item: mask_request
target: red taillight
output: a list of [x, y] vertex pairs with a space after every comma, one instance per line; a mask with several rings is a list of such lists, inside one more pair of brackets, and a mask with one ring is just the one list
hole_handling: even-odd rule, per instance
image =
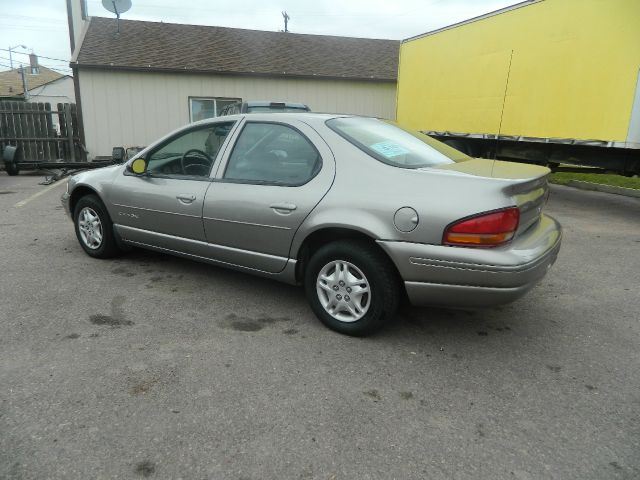
[[444, 245], [489, 247], [501, 245], [512, 239], [518, 227], [520, 214], [519, 209], [514, 207], [502, 210], [484, 213], [455, 222], [447, 227], [444, 234], [443, 241]]

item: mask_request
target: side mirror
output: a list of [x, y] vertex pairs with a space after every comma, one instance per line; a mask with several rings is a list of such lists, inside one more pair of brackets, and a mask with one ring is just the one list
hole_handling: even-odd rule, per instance
[[147, 165], [145, 159], [141, 158], [136, 158], [132, 163], [127, 166], [127, 169], [131, 172], [135, 174], [140, 175], [144, 174], [146, 171]]

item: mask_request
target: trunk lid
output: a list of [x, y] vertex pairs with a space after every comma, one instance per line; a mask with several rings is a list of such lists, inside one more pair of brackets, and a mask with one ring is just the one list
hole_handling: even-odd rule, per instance
[[520, 209], [520, 220], [516, 236], [525, 231], [539, 220], [549, 194], [548, 179], [549, 169], [541, 166], [483, 159], [472, 159], [467, 161], [437, 166], [437, 169], [453, 171], [474, 176], [498, 180], [503, 193], [512, 199], [514, 205]]

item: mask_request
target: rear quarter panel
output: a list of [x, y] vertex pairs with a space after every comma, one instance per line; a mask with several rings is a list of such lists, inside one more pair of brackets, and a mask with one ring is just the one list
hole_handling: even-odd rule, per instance
[[[484, 178], [458, 172], [432, 169], [416, 170], [399, 168], [384, 164], [366, 154], [325, 126], [322, 134], [331, 146], [336, 160], [336, 174], [333, 186], [301, 226], [294, 239], [291, 255], [295, 257], [305, 238], [316, 230], [332, 227], [341, 227], [356, 230], [375, 239], [435, 244], [441, 244], [444, 228], [453, 221], [477, 213], [513, 205], [513, 200], [502, 191], [504, 183], [499, 180]], [[407, 233], [399, 231], [394, 224], [394, 216], [398, 209], [409, 206], [415, 209], [419, 217], [419, 223], [413, 231]]]

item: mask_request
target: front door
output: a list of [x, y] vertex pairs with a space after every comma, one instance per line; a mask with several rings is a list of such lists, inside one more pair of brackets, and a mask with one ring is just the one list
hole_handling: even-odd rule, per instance
[[205, 251], [206, 241], [202, 220], [202, 211], [206, 192], [211, 184], [210, 174], [220, 151], [234, 122], [225, 122], [183, 130], [150, 150], [145, 156], [147, 167], [145, 174], [138, 175], [127, 172], [117, 178], [112, 187], [112, 197], [113, 219], [119, 232], [125, 239], [139, 243], [198, 255]]
[[294, 234], [307, 216], [327, 192], [334, 178], [335, 164], [330, 149], [313, 129], [302, 122], [293, 120], [286, 123], [248, 120], [237, 136], [232, 149], [225, 156], [215, 180], [206, 196], [203, 214], [205, 233], [214, 257], [227, 263], [274, 273], [280, 272], [285, 268]]

